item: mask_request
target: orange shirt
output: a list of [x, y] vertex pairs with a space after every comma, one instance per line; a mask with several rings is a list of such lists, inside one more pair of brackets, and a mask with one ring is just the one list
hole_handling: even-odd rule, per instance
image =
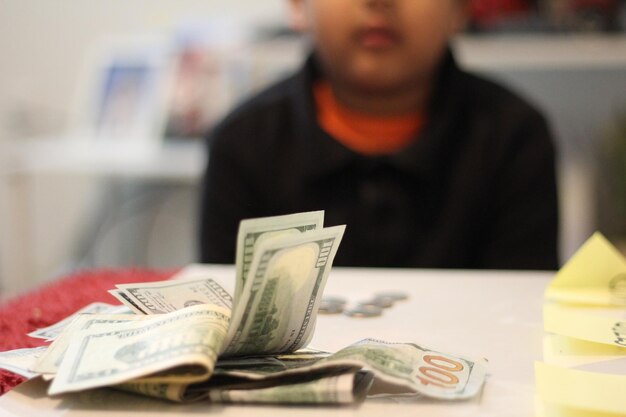
[[313, 92], [317, 107], [317, 116], [318, 122], [324, 130], [343, 145], [356, 152], [366, 155], [379, 155], [393, 153], [405, 147], [415, 138], [424, 124], [424, 116], [417, 112], [408, 115], [392, 116], [377, 116], [348, 109], [337, 101], [330, 85], [326, 80], [315, 83]]

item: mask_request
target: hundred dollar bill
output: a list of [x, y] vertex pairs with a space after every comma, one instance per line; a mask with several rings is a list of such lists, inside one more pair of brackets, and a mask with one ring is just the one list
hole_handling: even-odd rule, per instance
[[116, 285], [117, 289], [110, 293], [139, 314], [164, 314], [197, 304], [212, 304], [228, 309], [232, 309], [232, 296], [221, 281], [215, 278], [205, 276], [197, 279], [182, 279], [145, 283]]
[[413, 394], [418, 393], [425, 396], [441, 399], [462, 399], [471, 397], [480, 391], [486, 376], [486, 368], [484, 360], [472, 360], [423, 348], [415, 344], [405, 343], [392, 343], [370, 339], [364, 339], [333, 354], [327, 354], [320, 352], [297, 352], [281, 355], [243, 358], [221, 359], [216, 366], [214, 378], [225, 377], [252, 381], [278, 379], [300, 375], [312, 375], [337, 372], [355, 371], [361, 369], [372, 371], [375, 377], [371, 395]]
[[369, 394], [373, 396], [405, 394], [418, 394], [439, 399], [464, 399], [476, 395], [481, 389], [486, 377], [486, 366], [484, 360], [474, 360], [428, 349], [412, 343], [393, 343], [370, 339], [366, 339], [355, 343], [333, 354], [295, 352], [291, 354], [243, 358], [231, 358], [221, 359], [216, 366], [213, 379], [224, 378], [253, 381], [287, 378], [294, 378], [300, 375], [312, 375], [363, 369], [373, 372], [375, 377], [373, 386]]
[[157, 398], [186, 403], [195, 402], [208, 399], [215, 402], [262, 403], [289, 404], [344, 404], [363, 401], [373, 381], [373, 373], [354, 370], [337, 370], [323, 373], [306, 373], [265, 380], [249, 381], [238, 379], [212, 378], [205, 382], [190, 384], [130, 382], [114, 386], [113, 388], [119, 389]]
[[149, 314], [147, 310], [142, 310], [140, 306], [133, 301], [123, 290], [115, 289], [112, 289], [107, 292], [114, 297], [124, 305], [128, 309], [135, 314], [147, 315]]
[[97, 302], [88, 305], [80, 309], [71, 315], [53, 325], [38, 329], [28, 334], [29, 337], [45, 339], [49, 341], [54, 340], [71, 321], [79, 314], [91, 314], [106, 313], [111, 309], [117, 308], [117, 306], [105, 303]]
[[36, 360], [46, 351], [47, 347], [43, 346], [41, 347], [29, 348], [25, 348], [1, 352], [0, 353], [0, 368], [11, 372], [29, 379], [38, 375], [38, 373], [33, 370]]
[[115, 305], [103, 311], [101, 314], [114, 315], [131, 315], [135, 313], [129, 308], [125, 305]]
[[304, 233], [313, 230], [321, 229], [323, 225], [324, 215], [324, 211], [314, 211], [287, 215], [243, 220], [240, 222], [237, 239], [236, 256], [236, 278], [235, 299], [238, 299], [244, 286], [254, 255], [257, 246], [266, 240], [281, 236]]
[[215, 305], [202, 304], [136, 322], [116, 323], [107, 330], [82, 331], [73, 336], [49, 390], [50, 395], [112, 385], [133, 380], [172, 383], [191, 383], [205, 380], [210, 377], [219, 351], [226, 335], [231, 311]]
[[237, 403], [297, 404], [347, 404], [363, 401], [372, 383], [373, 374], [366, 372], [350, 372], [302, 381], [286, 381], [277, 385], [258, 388], [239, 389], [235, 388], [227, 389], [210, 389], [207, 394], [211, 402]]
[[95, 314], [91, 315], [79, 315], [73, 318], [73, 320], [47, 348], [34, 365], [33, 370], [41, 374], [55, 375], [73, 336], [83, 331], [102, 329], [109, 329], [116, 324], [125, 322], [146, 320], [149, 318], [145, 315], [115, 314]]
[[339, 351], [328, 358], [321, 360], [319, 364], [329, 361], [339, 361], [346, 364], [353, 363], [373, 372], [375, 377], [374, 383], [369, 394], [373, 396], [382, 395], [412, 394], [416, 393], [433, 398], [449, 400], [464, 399], [472, 397], [480, 391], [486, 378], [486, 365], [484, 360], [472, 360], [440, 352], [430, 350], [411, 343], [392, 343], [371, 339], [365, 339]]
[[199, 391], [195, 391], [191, 389], [195, 384], [177, 383], [167, 383], [136, 381], [129, 381], [124, 383], [113, 385], [111, 388], [155, 398], [167, 400], [175, 402], [194, 402], [206, 399], [208, 395], [205, 390]]
[[307, 344], [312, 335], [321, 296], [337, 250], [346, 226], [336, 226], [294, 235], [289, 235], [265, 241], [257, 247], [247, 281], [233, 312], [232, 324], [228, 333], [225, 356], [292, 352]]
[[[218, 359], [210, 380], [199, 384], [153, 383], [132, 381], [114, 386], [114, 388], [132, 392], [152, 397], [178, 402], [192, 402], [207, 399], [209, 389], [225, 389], [228, 385], [231, 389], [234, 384], [238, 385], [245, 384], [250, 388], [250, 383], [272, 379], [281, 380], [273, 384], [286, 383], [292, 380], [288, 374], [288, 370], [303, 369], [299, 374], [309, 376], [314, 374], [306, 367], [329, 355], [330, 353], [309, 348], [305, 348], [296, 352], [283, 355], [274, 355], [254, 357], [225, 359]], [[351, 366], [347, 369], [332, 367], [314, 373], [318, 378], [338, 373], [340, 371], [353, 373], [357, 371], [358, 367]], [[298, 373], [294, 373], [297, 378]], [[266, 388], [267, 383], [263, 383]]]
[[[222, 376], [253, 381], [274, 378], [278, 378], [291, 373], [305, 373], [313, 370], [313, 366], [321, 360], [330, 356], [331, 354], [327, 352], [308, 348], [304, 348], [295, 352], [276, 355], [270, 355], [243, 357], [220, 358], [217, 363], [214, 370], [214, 377]], [[350, 366], [347, 368], [358, 370], [360, 366]]]
[[[486, 376], [486, 368], [483, 360], [472, 360], [423, 348], [412, 343], [392, 343], [367, 339], [356, 343], [331, 355], [322, 351], [307, 350], [281, 355], [220, 359], [216, 365], [211, 380], [196, 384], [133, 383], [126, 384], [121, 388], [147, 395], [179, 402], [197, 401], [209, 397], [215, 401], [256, 402], [307, 402], [301, 395], [313, 395], [309, 400], [318, 403], [335, 403], [342, 394], [337, 386], [313, 381], [364, 371], [370, 372], [374, 379], [363, 393], [372, 396], [418, 394], [433, 398], [449, 400], [465, 399], [474, 396], [480, 391]], [[295, 391], [290, 391], [287, 385], [305, 383]], [[285, 399], [289, 392], [294, 397]], [[322, 390], [323, 396], [315, 396]]]

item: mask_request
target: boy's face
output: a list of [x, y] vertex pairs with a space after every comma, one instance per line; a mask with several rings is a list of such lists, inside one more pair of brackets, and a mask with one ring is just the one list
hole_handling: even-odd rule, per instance
[[466, 15], [463, 0], [292, 0], [292, 22], [296, 28], [310, 33], [317, 52], [331, 81], [349, 87], [372, 92], [391, 92], [421, 85], [430, 80], [444, 52], [449, 37], [462, 27]]

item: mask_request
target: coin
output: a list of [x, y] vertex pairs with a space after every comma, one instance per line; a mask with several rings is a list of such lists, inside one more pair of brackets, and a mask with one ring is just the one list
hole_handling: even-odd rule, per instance
[[347, 302], [348, 301], [344, 298], [335, 296], [323, 296], [321, 302], [324, 303], [329, 303], [342, 305], [342, 306], [346, 304]]
[[355, 318], [370, 318], [380, 316], [382, 313], [382, 308], [376, 306], [370, 305], [358, 305], [355, 307], [344, 311], [345, 315]]
[[339, 314], [343, 312], [344, 308], [343, 304], [330, 302], [325, 302], [323, 299], [319, 307], [318, 313], [323, 314]]
[[375, 298], [381, 297], [390, 298], [394, 300], [395, 301], [400, 301], [407, 300], [409, 297], [408, 293], [403, 292], [399, 291], [387, 291], [383, 292], [378, 292], [375, 294]]
[[386, 297], [376, 297], [366, 301], [359, 302], [360, 305], [368, 306], [372, 306], [382, 308], [387, 308], [391, 307], [394, 303], [394, 300], [390, 298]]

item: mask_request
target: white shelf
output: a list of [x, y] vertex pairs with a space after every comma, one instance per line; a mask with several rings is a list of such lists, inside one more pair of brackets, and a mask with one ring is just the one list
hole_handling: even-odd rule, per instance
[[203, 141], [191, 142], [151, 143], [144, 141], [124, 140], [108, 141], [89, 138], [51, 137], [17, 142], [10, 142], [3, 145], [2, 153], [6, 156], [3, 170], [5, 174], [42, 174], [51, 173], [93, 175], [180, 180], [193, 181], [200, 177], [205, 165], [206, 153]]
[[516, 69], [568, 69], [607, 68], [626, 67], [626, 35], [621, 34], [612, 36], [604, 35], [540, 35], [528, 34], [526, 35], [466, 35], [458, 37], [455, 41], [454, 45], [459, 61], [469, 68], [485, 70]]

